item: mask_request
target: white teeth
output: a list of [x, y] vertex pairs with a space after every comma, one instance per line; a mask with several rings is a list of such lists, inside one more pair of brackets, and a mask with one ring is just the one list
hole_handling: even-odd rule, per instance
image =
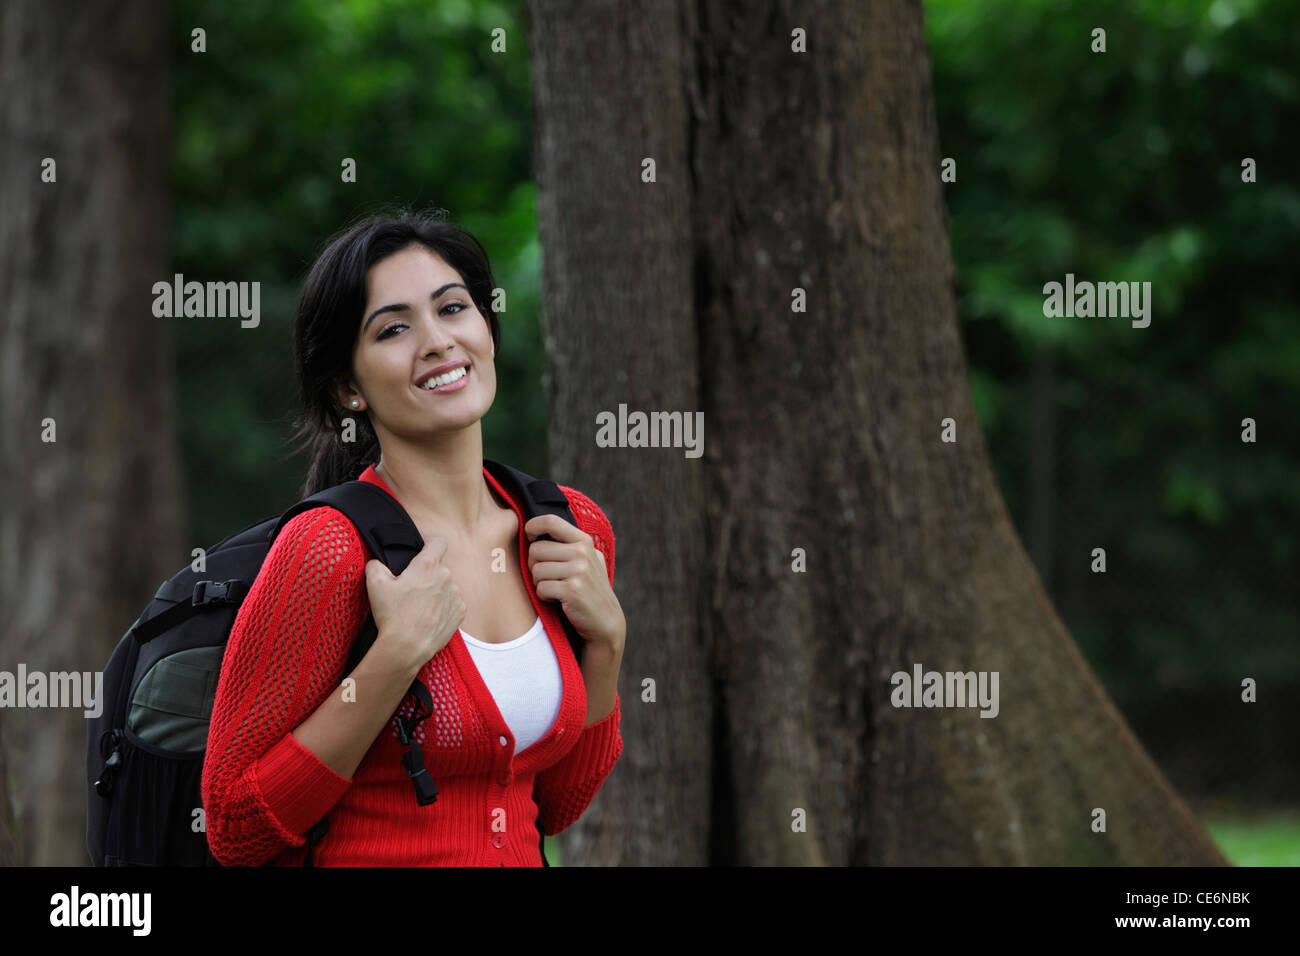
[[428, 390], [448, 384], [458, 380], [467, 374], [467, 366], [461, 366], [449, 372], [432, 378], [425, 382], [421, 387]]

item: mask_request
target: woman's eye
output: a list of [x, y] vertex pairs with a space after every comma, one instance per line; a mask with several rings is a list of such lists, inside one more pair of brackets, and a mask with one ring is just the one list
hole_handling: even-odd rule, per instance
[[[399, 328], [404, 328], [408, 325], [403, 322], [395, 322], [377, 335], [376, 340], [383, 340], [391, 336], [389, 333]], [[446, 303], [440, 310], [440, 314], [445, 312], [454, 306], [457, 310], [449, 314], [456, 315], [468, 309], [469, 307], [459, 302]]]

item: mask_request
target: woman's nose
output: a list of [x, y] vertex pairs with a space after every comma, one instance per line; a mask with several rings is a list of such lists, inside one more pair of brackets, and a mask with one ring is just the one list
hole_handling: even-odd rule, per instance
[[434, 315], [426, 326], [427, 330], [424, 343], [427, 351], [443, 353], [455, 345], [455, 341], [450, 330]]

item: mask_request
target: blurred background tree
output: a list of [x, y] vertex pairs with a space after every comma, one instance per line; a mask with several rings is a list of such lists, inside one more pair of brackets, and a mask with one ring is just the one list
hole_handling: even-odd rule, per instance
[[[153, 287], [168, 263], [170, 197], [166, 183], [172, 143], [168, 69], [171, 56], [165, 3], [154, 0], [112, 6], [41, 0], [0, 4], [0, 302], [0, 536], [0, 684], [0, 865], [67, 865], [85, 862], [87, 724], [84, 710], [52, 705], [58, 675], [96, 673], [161, 579], [174, 573], [182, 547], [180, 457], [176, 441], [173, 327], [152, 317]], [[39, 684], [24, 686], [23, 670], [49, 676], [49, 698]]]
[[[1221, 680], [1228, 653], [1237, 669], [1300, 674], [1300, 641], [1272, 639], [1300, 632], [1293, 568], [1300, 525], [1300, 483], [1294, 475], [1296, 390], [1300, 385], [1300, 325], [1295, 320], [1297, 282], [1283, 252], [1300, 229], [1300, 190], [1292, 155], [1299, 84], [1288, 50], [1300, 34], [1300, 10], [1293, 4], [1224, 0], [1165, 3], [1084, 3], [933, 0], [927, 4], [943, 155], [958, 158], [960, 176], [947, 190], [975, 399], [997, 460], [1001, 485], [1055, 599], [1112, 687], [1124, 692]], [[1155, 300], [1149, 329], [1107, 319], [1045, 320], [1041, 286], [1070, 272], [1080, 279], [1151, 281]], [[1055, 410], [1052, 460], [1031, 468], [1044, 405]], [[1090, 575], [1088, 550], [1106, 541], [1111, 565], [1142, 574]], [[1107, 29], [1108, 53], [1095, 55], [1083, 38], [1097, 25]], [[1256, 419], [1261, 440], [1243, 444], [1241, 419]], [[1242, 183], [1244, 157], [1259, 164], [1259, 182]]]
[[[1300, 34], [1300, 6], [1253, 0], [1101, 2], [928, 0], [926, 6], [943, 156], [958, 160], [958, 182], [946, 186], [973, 393], [1006, 498], [1045, 585], [1082, 650], [1175, 785], [1209, 809], [1300, 805], [1300, 694], [1300, 603], [1296, 598], [1296, 550], [1300, 535], [1300, 481], [1296, 478], [1300, 333], [1297, 272], [1288, 260], [1300, 227], [1300, 182], [1294, 162], [1300, 82], [1293, 53]], [[1123, 319], [1044, 319], [1042, 285], [1071, 273], [1078, 279], [1150, 281], [1154, 300], [1149, 328], [1135, 330]], [[1260, 704], [1240, 706], [1240, 681], [1248, 675], [1261, 680]], [[1090, 573], [1090, 551], [1099, 545], [1107, 550], [1108, 574]], [[1091, 52], [1091, 30], [1106, 29], [1107, 53]], [[1257, 442], [1240, 440], [1245, 417], [1257, 422]], [[1257, 182], [1242, 182], [1242, 160], [1257, 164]]]

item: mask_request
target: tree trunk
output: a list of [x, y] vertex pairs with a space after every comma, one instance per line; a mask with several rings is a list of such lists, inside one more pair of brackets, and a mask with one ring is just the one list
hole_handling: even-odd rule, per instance
[[1057, 413], [1055, 401], [1055, 359], [1052, 345], [1043, 345], [1036, 351], [1032, 368], [1032, 394], [1033, 406], [1030, 410], [1030, 430], [1031, 440], [1029, 457], [1026, 532], [1028, 551], [1046, 593], [1053, 593], [1053, 540], [1054, 504], [1060, 492], [1056, 479], [1056, 465], [1058, 454], [1056, 447]]
[[[630, 625], [621, 682], [622, 734], [637, 746], [626, 747], [602, 797], [561, 840], [563, 860], [657, 865], [707, 863], [710, 856], [715, 667], [709, 657], [706, 580], [708, 553], [702, 534], [704, 481], [701, 460], [685, 460], [680, 451], [630, 451], [595, 446], [596, 413], [626, 403], [630, 409], [700, 409], [700, 377], [690, 244], [690, 182], [683, 176], [688, 156], [684, 73], [689, 67], [670, 4], [632, 15], [612, 4], [544, 3], [530, 6], [539, 218], [544, 248], [542, 329], [548, 364], [549, 445], [554, 479], [588, 493], [611, 519], [616, 537], [616, 589]], [[644, 156], [654, 156], [662, 173], [658, 183], [642, 184], [639, 171]], [[645, 680], [653, 681], [653, 702], [642, 701]], [[633, 70], [624, 72], [622, 58], [631, 52]]]
[[[551, 451], [555, 475], [594, 496], [617, 533], [617, 589], [629, 623], [622, 681], [624, 756], [565, 846], [565, 861], [605, 864], [1202, 864], [1225, 860], [1143, 750], [1093, 677], [1043, 591], [1000, 497], [972, 405], [955, 306], [928, 60], [919, 2], [829, 2], [811, 7], [743, 2], [624, 4], [530, 3]], [[627, 409], [704, 411], [704, 457], [669, 448], [597, 448], [595, 414]], [[895, 708], [891, 675], [924, 670], [999, 672], [1000, 713], [988, 720], [975, 708]], [[642, 182], [642, 158], [655, 159], [656, 181]], [[805, 30], [808, 53], [793, 52], [793, 30]], [[955, 421], [956, 442], [940, 440], [945, 418]], [[644, 679], [655, 679], [656, 702], [642, 701]], [[1106, 810], [1106, 831], [1094, 832], [1094, 807]]]
[[[171, 320], [152, 317], [152, 285], [168, 275], [170, 109], [168, 5], [137, 0], [109, 5], [17, 0], [0, 12], [0, 170], [0, 300], [6, 304], [0, 323], [0, 409], [5, 467], [0, 490], [0, 602], [5, 618], [0, 670], [101, 672], [116, 642], [164, 579], [189, 559], [181, 537]], [[85, 848], [85, 708], [0, 709], [9, 775], [5, 795], [17, 820], [18, 834], [0, 864], [71, 865], [89, 863]], [[55, 160], [55, 182], [41, 180], [46, 157]], [[54, 441], [42, 440], [51, 419]]]

